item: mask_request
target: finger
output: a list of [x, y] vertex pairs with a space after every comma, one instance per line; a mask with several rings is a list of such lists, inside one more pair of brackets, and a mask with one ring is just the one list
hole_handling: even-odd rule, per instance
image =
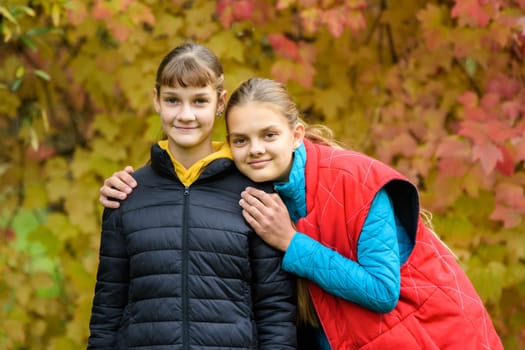
[[130, 174], [134, 172], [134, 168], [133, 167], [128, 165], [128, 167], [127, 165], [124, 169], [124, 171]]
[[126, 193], [132, 193], [132, 186], [128, 182], [135, 182], [130, 180], [130, 178], [133, 179], [129, 174], [123, 171], [118, 171], [120, 172], [115, 173], [109, 178], [104, 181], [103, 187], [106, 188], [107, 186], [107, 190], [114, 189]]
[[256, 231], [260, 228], [260, 226], [258, 222], [247, 210], [243, 210], [242, 213], [243, 216], [248, 224]]
[[117, 189], [112, 188], [105, 185], [104, 186], [100, 188], [100, 191], [101, 197], [105, 197], [105, 199], [110, 200], [113, 198], [122, 200], [127, 198], [127, 194], [124, 192]]
[[115, 209], [120, 207], [120, 203], [116, 201], [111, 201], [106, 198], [108, 197], [104, 197], [102, 194], [99, 198], [99, 201], [104, 207], [109, 208]]
[[136, 181], [131, 174], [133, 172], [133, 168], [129, 166], [122, 170], [117, 172], [113, 174], [113, 176], [109, 179], [114, 179], [122, 183], [122, 182], [126, 185], [134, 189], [137, 185]]
[[262, 215], [261, 211], [254, 205], [250, 204], [249, 202], [244, 199], [241, 199], [239, 202], [240, 205], [246, 213], [250, 215], [256, 220], [258, 220]]
[[247, 187], [241, 194], [242, 198], [248, 199], [249, 203], [253, 205], [261, 204], [265, 206], [267, 206], [270, 202], [271, 204], [271, 198], [268, 193], [265, 192], [261, 190], [256, 189], [252, 187]]

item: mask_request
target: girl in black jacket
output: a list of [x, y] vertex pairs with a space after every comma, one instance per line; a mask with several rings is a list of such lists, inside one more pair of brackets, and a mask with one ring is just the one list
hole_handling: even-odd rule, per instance
[[255, 234], [242, 217], [239, 205], [240, 194], [248, 185], [266, 189], [264, 185], [256, 185], [238, 172], [234, 165], [228, 145], [212, 142], [211, 138], [214, 121], [224, 108], [226, 93], [223, 88], [223, 73], [221, 64], [213, 53], [202, 45], [186, 44], [176, 48], [166, 55], [158, 69], [152, 100], [167, 138], [151, 147], [151, 164], [132, 173], [139, 185], [117, 209], [104, 209], [99, 264], [91, 318], [88, 349], [151, 349], [155, 350], [182, 349], [296, 349], [294, 280], [280, 268], [282, 254], [267, 245]]

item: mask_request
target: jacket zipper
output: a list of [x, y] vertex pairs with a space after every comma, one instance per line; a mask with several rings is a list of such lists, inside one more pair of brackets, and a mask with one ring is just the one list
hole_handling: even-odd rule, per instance
[[189, 322], [188, 279], [189, 252], [188, 245], [188, 222], [189, 200], [189, 187], [185, 187], [184, 192], [184, 202], [183, 219], [182, 242], [182, 290], [181, 288], [182, 294], [182, 339], [183, 349], [190, 349], [189, 338]]

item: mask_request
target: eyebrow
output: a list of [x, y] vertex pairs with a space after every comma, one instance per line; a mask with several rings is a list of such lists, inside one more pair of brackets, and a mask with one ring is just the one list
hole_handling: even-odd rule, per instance
[[[170, 91], [165, 91], [161, 93], [161, 95], [166, 96], [176, 96], [180, 95], [179, 93]], [[208, 93], [207, 93], [198, 93], [190, 96], [195, 97], [208, 97], [212, 95]]]
[[[262, 133], [274, 130], [278, 130], [278, 127], [274, 125], [271, 125], [258, 131], [258, 133]], [[242, 133], [229, 133], [230, 136], [243, 136], [246, 134]]]

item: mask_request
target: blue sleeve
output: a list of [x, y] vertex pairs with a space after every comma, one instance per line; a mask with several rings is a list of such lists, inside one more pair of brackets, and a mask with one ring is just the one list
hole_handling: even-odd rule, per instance
[[357, 254], [357, 261], [351, 260], [302, 233], [297, 232], [293, 238], [285, 254], [282, 269], [315, 282], [325, 290], [337, 296], [378, 312], [389, 312], [397, 305], [400, 291], [400, 263], [394, 213], [390, 199], [385, 190], [380, 190], [373, 201], [358, 241]]

